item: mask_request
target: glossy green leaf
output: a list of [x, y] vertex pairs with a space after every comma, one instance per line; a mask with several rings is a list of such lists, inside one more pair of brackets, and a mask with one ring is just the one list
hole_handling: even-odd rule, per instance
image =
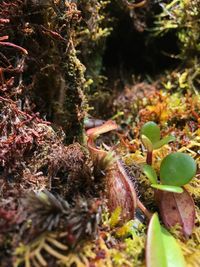
[[153, 144], [158, 141], [160, 140], [160, 129], [159, 127], [155, 122], [151, 121], [146, 123], [142, 126], [141, 131], [141, 135], [144, 135], [149, 138], [149, 139]]
[[157, 176], [156, 171], [152, 168], [153, 167], [147, 164], [146, 163], [143, 167], [143, 173], [145, 174], [152, 184], [157, 184]]
[[149, 138], [144, 135], [141, 135], [141, 139], [143, 144], [148, 151], [153, 151], [153, 145]]
[[186, 184], [195, 176], [196, 172], [196, 163], [192, 157], [184, 153], [176, 152], [177, 153], [172, 153], [165, 157], [161, 164], [160, 171], [160, 178], [162, 183], [168, 185], [181, 186]]
[[153, 148], [156, 149], [158, 149], [166, 144], [169, 144], [167, 143], [172, 142], [176, 140], [176, 138], [174, 136], [170, 135], [165, 137], [153, 144]]
[[181, 249], [175, 238], [163, 227], [161, 225], [162, 236], [165, 252], [167, 263], [167, 267], [186, 267], [186, 265], [184, 257]]
[[183, 189], [181, 187], [168, 185], [152, 184], [151, 187], [152, 187], [159, 190], [171, 192], [176, 193], [182, 193], [183, 191]]
[[150, 221], [147, 234], [146, 253], [146, 266], [149, 267], [184, 267], [186, 266], [184, 258], [180, 247], [173, 236], [168, 232], [165, 228], [161, 227], [158, 217], [157, 213], [155, 213], [152, 217]]
[[149, 267], [167, 267], [166, 257], [162, 237], [161, 227], [159, 221], [157, 213], [156, 214], [155, 212], [150, 221], [147, 234], [146, 251], [146, 266]]

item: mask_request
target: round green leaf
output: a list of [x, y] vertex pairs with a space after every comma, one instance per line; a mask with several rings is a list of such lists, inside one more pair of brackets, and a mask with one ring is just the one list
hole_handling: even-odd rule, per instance
[[153, 143], [154, 143], [160, 140], [160, 129], [159, 127], [155, 122], [151, 121], [146, 123], [142, 126], [141, 131], [141, 135], [144, 135], [149, 138], [149, 140]]
[[145, 174], [152, 184], [157, 184], [157, 176], [156, 171], [152, 168], [153, 167], [147, 164], [146, 163], [143, 167], [143, 173]]
[[168, 185], [152, 184], [151, 187], [152, 187], [159, 190], [171, 192], [176, 193], [182, 193], [183, 191], [183, 189], [181, 187], [177, 186]]
[[181, 186], [186, 184], [195, 176], [196, 172], [196, 163], [192, 157], [184, 153], [176, 152], [177, 153], [172, 153], [165, 157], [161, 164], [160, 171], [160, 178], [162, 183], [168, 185]]

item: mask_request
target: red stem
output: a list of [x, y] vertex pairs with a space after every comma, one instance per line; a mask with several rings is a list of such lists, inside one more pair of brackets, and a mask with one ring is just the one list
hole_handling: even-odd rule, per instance
[[147, 151], [147, 155], [146, 162], [148, 165], [152, 165], [153, 151]]

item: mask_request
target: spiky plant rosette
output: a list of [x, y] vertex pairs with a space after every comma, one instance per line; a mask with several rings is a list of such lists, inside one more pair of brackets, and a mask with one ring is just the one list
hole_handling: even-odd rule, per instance
[[54, 195], [45, 189], [44, 191], [38, 192], [30, 192], [27, 196], [23, 201], [24, 208], [27, 212], [27, 222], [31, 225], [28, 230], [30, 234], [34, 237], [44, 232], [48, 231], [67, 232], [66, 240], [68, 244], [73, 247], [82, 239], [93, 236], [94, 237], [97, 233], [97, 227], [100, 221], [101, 207], [101, 202], [97, 199], [87, 200], [79, 195], [71, 204], [58, 195]]

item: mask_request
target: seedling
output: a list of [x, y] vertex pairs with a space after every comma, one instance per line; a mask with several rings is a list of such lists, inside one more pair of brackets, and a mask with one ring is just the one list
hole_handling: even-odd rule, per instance
[[184, 153], [176, 152], [177, 153], [172, 153], [167, 156], [162, 160], [160, 170], [160, 176], [161, 184], [158, 183], [158, 179], [157, 175], [155, 171], [151, 166], [147, 164], [143, 166], [143, 171], [150, 181], [152, 187], [161, 190], [177, 193], [182, 193], [183, 191], [182, 186], [190, 182], [195, 175], [196, 171], [196, 163], [192, 157]]
[[[158, 205], [161, 217], [163, 222], [167, 228], [171, 227], [177, 224], [181, 225], [181, 229], [184, 236], [187, 237], [191, 235], [194, 226], [195, 220], [195, 209], [194, 202], [192, 198], [185, 188], [180, 187], [190, 182], [194, 176], [196, 172], [196, 163], [192, 157], [184, 153], [176, 152], [177, 153], [172, 153], [167, 156], [162, 160], [160, 168], [160, 183], [158, 183], [158, 178], [156, 173], [152, 166], [148, 165], [147, 164], [143, 166], [143, 171], [149, 179], [151, 183], [151, 187], [158, 189], [155, 192], [155, 198]], [[148, 265], [151, 266], [157, 266], [155, 265]]]
[[155, 122], [151, 121], [144, 124], [141, 129], [141, 139], [143, 144], [147, 150], [147, 156], [146, 163], [150, 165], [152, 164], [153, 150], [158, 149], [166, 144], [170, 142], [175, 141], [175, 137], [170, 135], [165, 137], [161, 139], [160, 129], [158, 125]]

